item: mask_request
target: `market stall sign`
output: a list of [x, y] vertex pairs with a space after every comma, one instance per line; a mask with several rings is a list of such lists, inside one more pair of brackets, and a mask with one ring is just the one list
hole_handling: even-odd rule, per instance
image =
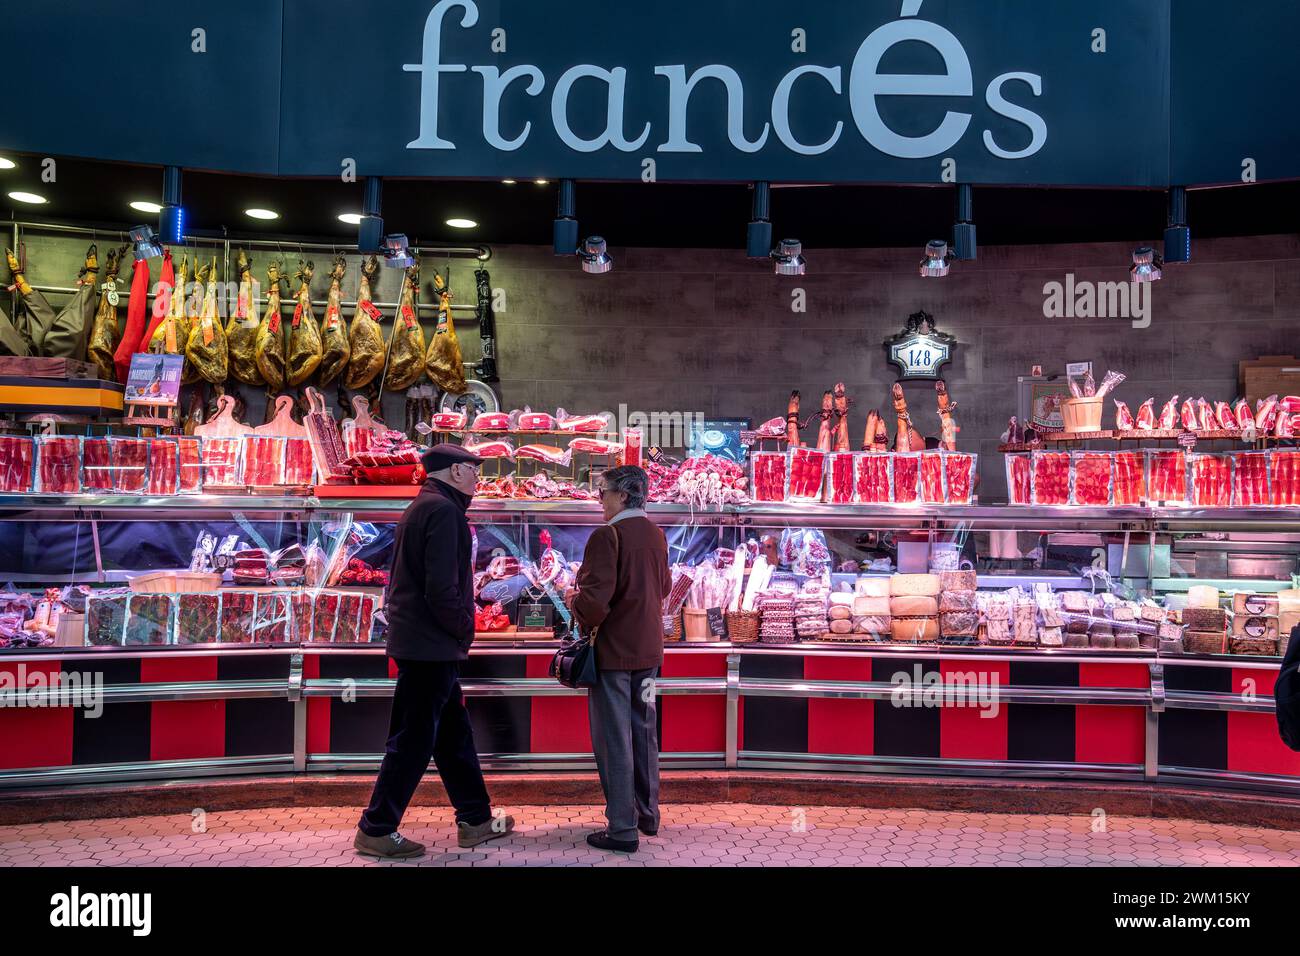
[[899, 369], [899, 378], [905, 380], [938, 378], [939, 369], [951, 360], [953, 347], [957, 344], [953, 336], [937, 331], [932, 317], [924, 312], [918, 312], [909, 317], [906, 327], [899, 333], [884, 342], [889, 361]]

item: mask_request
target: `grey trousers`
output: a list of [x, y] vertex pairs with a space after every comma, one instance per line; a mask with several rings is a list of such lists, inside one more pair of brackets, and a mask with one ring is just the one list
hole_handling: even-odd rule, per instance
[[588, 689], [589, 713], [593, 748], [606, 801], [607, 830], [612, 839], [636, 841], [638, 824], [654, 830], [659, 826], [659, 750], [657, 734], [657, 707], [652, 683], [658, 668], [636, 671], [599, 670], [597, 685]]

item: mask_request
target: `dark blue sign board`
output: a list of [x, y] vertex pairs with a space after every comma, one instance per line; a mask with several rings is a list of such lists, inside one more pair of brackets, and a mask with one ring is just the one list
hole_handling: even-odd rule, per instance
[[[14, 6], [0, 23], [11, 75], [22, 89], [22, 105], [0, 133], [0, 148], [277, 175], [556, 178], [681, 181], [892, 182], [1136, 186], [1239, 181], [1246, 157], [1258, 160], [1258, 179], [1300, 178], [1300, 120], [1289, 103], [1291, 46], [1300, 31], [1300, 4], [1227, 6], [1207, 0], [1108, 0], [1045, 4], [1035, 0], [835, 0], [798, 6], [776, 0], [677, 0], [585, 6], [557, 0], [433, 0], [367, 5], [335, 0], [136, 1], [123, 9], [92, 0]], [[134, 95], [104, 102], [101, 87], [110, 74]]]

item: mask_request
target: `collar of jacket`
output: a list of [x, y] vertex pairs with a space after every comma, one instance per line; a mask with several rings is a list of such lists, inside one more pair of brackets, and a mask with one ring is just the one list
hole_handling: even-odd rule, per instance
[[472, 503], [472, 496], [468, 495], [451, 485], [436, 478], [427, 478], [424, 485], [426, 490], [431, 490], [442, 494], [459, 506], [462, 512], [466, 512]]
[[627, 518], [638, 517], [647, 517], [646, 513], [644, 509], [636, 508], [629, 508], [619, 512], [606, 523], [611, 525]]

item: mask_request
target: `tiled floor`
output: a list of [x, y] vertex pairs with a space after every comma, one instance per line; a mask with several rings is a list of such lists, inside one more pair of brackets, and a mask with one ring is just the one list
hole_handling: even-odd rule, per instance
[[468, 852], [456, 849], [448, 811], [442, 808], [413, 808], [403, 832], [432, 846], [419, 863], [382, 863], [357, 857], [350, 847], [358, 810], [335, 807], [269, 809], [54, 823], [0, 828], [0, 866], [124, 865], [175, 866], [322, 865], [528, 866], [533, 865], [706, 866], [870, 865], [893, 866], [1198, 866], [1207, 865], [1284, 866], [1300, 864], [1300, 833], [1175, 820], [1126, 817], [1034, 816], [823, 807], [791, 808], [726, 804], [668, 806], [657, 838], [642, 838], [640, 852], [631, 856], [606, 854], [588, 849], [583, 838], [602, 818], [595, 807], [507, 807], [518, 820], [515, 835]]

